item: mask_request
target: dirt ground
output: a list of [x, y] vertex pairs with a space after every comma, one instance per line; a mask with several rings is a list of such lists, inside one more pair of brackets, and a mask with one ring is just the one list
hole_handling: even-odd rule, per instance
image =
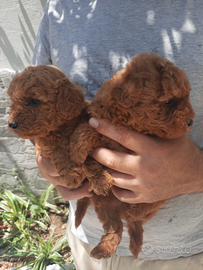
[[[47, 239], [48, 241], [50, 237], [53, 231], [54, 231], [55, 239], [56, 242], [62, 237], [66, 230], [67, 218], [64, 218], [64, 211], [67, 207], [68, 206], [64, 204], [59, 206], [63, 209], [61, 212], [56, 212], [52, 210], [50, 212], [50, 223], [48, 229], [46, 233], [44, 232], [39, 235], [40, 237], [46, 241]], [[0, 270], [4, 270], [9, 269], [13, 267], [19, 267], [23, 265], [23, 262], [17, 258], [12, 258], [8, 260], [10, 261], [0, 261]], [[68, 257], [71, 255], [70, 249], [68, 247], [65, 251], [65, 257], [69, 258]]]

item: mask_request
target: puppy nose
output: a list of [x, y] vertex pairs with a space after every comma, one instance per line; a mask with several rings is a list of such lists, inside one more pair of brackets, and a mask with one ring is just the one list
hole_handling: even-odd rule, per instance
[[192, 126], [193, 122], [193, 120], [192, 119], [188, 119], [187, 121], [187, 125], [188, 127]]
[[14, 121], [9, 123], [9, 127], [14, 130], [16, 130], [18, 127], [18, 123]]

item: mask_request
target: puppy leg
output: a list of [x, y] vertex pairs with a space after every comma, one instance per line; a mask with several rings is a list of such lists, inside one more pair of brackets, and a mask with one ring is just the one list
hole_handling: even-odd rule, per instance
[[100, 146], [101, 148], [101, 141], [99, 133], [94, 130], [93, 128], [88, 125], [88, 123], [83, 123], [78, 126], [74, 131], [75, 132], [71, 135], [70, 142], [70, 156], [72, 160], [75, 164], [80, 165], [84, 163], [89, 153], [95, 148]]
[[72, 161], [69, 156], [69, 154], [68, 149], [66, 149], [58, 148], [54, 153], [52, 160], [52, 163], [55, 168], [59, 174], [63, 183], [70, 189], [76, 189], [82, 186], [83, 180], [83, 176], [82, 178], [83, 172], [82, 166], [78, 166], [74, 163]]
[[75, 226], [76, 228], [80, 225], [82, 220], [84, 217], [88, 207], [89, 207], [91, 201], [89, 197], [85, 197], [77, 201], [77, 206], [75, 214]]
[[141, 250], [141, 248], [143, 240], [143, 228], [142, 226], [143, 222], [141, 221], [134, 221], [134, 223], [132, 220], [128, 221], [127, 222], [128, 232], [130, 237], [130, 241], [129, 248], [135, 259], [136, 259], [138, 255]]
[[104, 169], [104, 166], [99, 163], [91, 157], [88, 156], [86, 160], [84, 166], [85, 164], [84, 168], [86, 176], [92, 185], [93, 189], [93, 190], [97, 195], [101, 195], [105, 196], [108, 195], [113, 179], [112, 177], [107, 170]]
[[115, 204], [112, 204], [112, 200], [108, 197], [104, 197], [95, 195], [92, 196], [92, 201], [96, 212], [100, 221], [103, 225], [104, 230], [106, 234], [102, 236], [100, 243], [91, 251], [90, 256], [95, 258], [98, 259], [104, 258], [108, 258], [115, 254], [116, 252], [117, 247], [121, 240], [122, 236], [123, 228], [123, 224], [120, 218], [120, 209], [116, 207], [115, 208]]

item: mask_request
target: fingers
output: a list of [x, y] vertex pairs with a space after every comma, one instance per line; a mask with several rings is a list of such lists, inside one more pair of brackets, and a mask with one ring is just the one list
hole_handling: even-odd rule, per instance
[[56, 188], [60, 196], [64, 197], [62, 198], [68, 201], [72, 200], [76, 200], [80, 199], [84, 197], [90, 197], [93, 195], [90, 193], [92, 189], [90, 184], [89, 182], [85, 182], [83, 186], [81, 188], [72, 191], [65, 187], [61, 186], [56, 186]]
[[148, 136], [132, 131], [125, 129], [116, 129], [110, 124], [100, 119], [91, 118], [89, 121], [89, 125], [96, 129], [97, 131], [98, 132], [119, 143], [127, 148], [132, 150], [136, 152], [137, 154], [141, 150], [146, 143], [148, 143]]
[[[83, 186], [80, 188], [76, 190], [69, 190], [61, 181], [60, 177], [57, 172], [51, 164], [51, 160], [43, 158], [37, 151], [36, 155], [36, 159], [38, 166], [43, 178], [47, 180], [56, 187], [57, 190], [60, 195], [61, 196], [66, 200], [76, 200], [80, 199], [84, 197], [89, 197], [93, 196], [91, 194], [92, 188], [89, 182], [85, 182]], [[85, 178], [85, 174], [83, 174], [83, 178]]]
[[50, 160], [48, 159], [43, 158], [39, 153], [40, 152], [36, 152], [36, 161], [39, 167], [40, 165], [40, 168], [44, 168], [44, 171], [45, 169], [48, 173], [49, 174], [52, 176], [59, 176], [59, 175], [52, 165]]
[[122, 189], [116, 186], [112, 186], [112, 191], [114, 194], [120, 201], [128, 203], [139, 203], [139, 201], [138, 194], [137, 194], [130, 190], [124, 189]]
[[131, 190], [135, 188], [136, 186], [136, 181], [135, 177], [128, 174], [124, 174], [119, 172], [114, 172], [110, 174], [113, 178], [112, 185], [116, 186], [122, 189], [126, 189]]
[[[136, 179], [132, 176], [127, 174], [123, 174], [118, 172], [115, 172], [111, 174], [113, 178], [112, 187], [112, 191], [116, 197], [120, 200], [124, 202], [131, 203], [136, 203], [138, 199], [139, 192], [138, 191], [139, 189], [137, 184], [136, 186]], [[136, 189], [136, 193], [135, 191]]]
[[63, 185], [60, 180], [60, 177], [56, 171], [51, 164], [51, 161], [48, 159], [43, 158], [37, 151], [36, 154], [36, 161], [42, 176], [45, 179], [55, 186], [59, 185]]
[[136, 169], [135, 165], [138, 163], [136, 163], [139, 158], [139, 156], [136, 156], [128, 154], [122, 152], [112, 151], [108, 149], [104, 148], [97, 148], [93, 150], [90, 155], [96, 160], [100, 163], [111, 169], [115, 170], [126, 174], [133, 175], [136, 173]]
[[46, 170], [49, 175], [53, 177], [58, 176], [59, 176], [59, 175], [52, 165], [51, 164], [50, 160], [48, 159], [42, 158], [41, 156], [37, 158], [37, 162], [38, 166], [41, 165], [39, 166], [44, 168], [44, 170]]

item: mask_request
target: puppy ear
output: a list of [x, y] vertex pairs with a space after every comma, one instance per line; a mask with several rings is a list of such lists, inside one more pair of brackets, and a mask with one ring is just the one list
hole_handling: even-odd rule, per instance
[[129, 78], [126, 76], [127, 78], [124, 77], [122, 84], [117, 81], [112, 89], [112, 94], [113, 100], [116, 100], [116, 103], [120, 106], [124, 108], [129, 108], [136, 105], [139, 100], [138, 101], [140, 90], [141, 92], [142, 87], [144, 87], [147, 79], [146, 80], [145, 76], [134, 76], [134, 78]]
[[179, 98], [179, 97], [183, 96], [183, 93], [188, 93], [191, 89], [190, 83], [188, 78], [186, 74], [172, 63], [169, 60], [165, 60], [165, 62], [161, 67], [160, 65], [158, 71], [160, 72], [161, 76], [161, 90], [159, 94], [159, 100], [162, 101], [166, 101], [167, 98], [175, 97]]
[[66, 78], [62, 79], [55, 82], [55, 90], [56, 88], [58, 93], [57, 98], [56, 109], [62, 118], [68, 120], [72, 119], [78, 116], [82, 111], [84, 107], [84, 98], [83, 91], [75, 85], [72, 83]]

